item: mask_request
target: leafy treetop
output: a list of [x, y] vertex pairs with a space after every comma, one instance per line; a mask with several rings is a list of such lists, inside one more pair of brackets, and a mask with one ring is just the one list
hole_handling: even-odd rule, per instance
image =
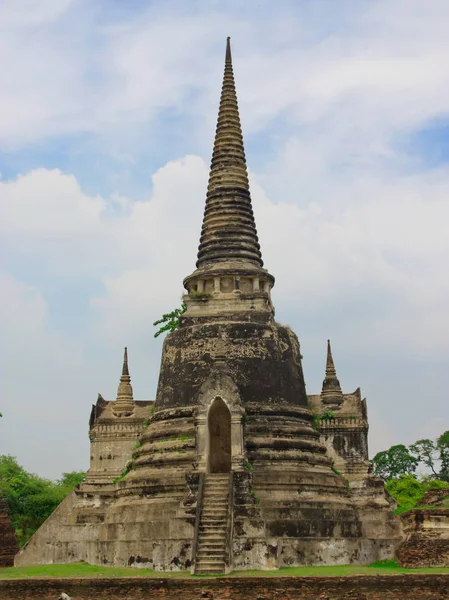
[[59, 481], [55, 482], [42, 478], [37, 475], [28, 472], [20, 465], [14, 457], [7, 455], [0, 455], [0, 495], [5, 495], [9, 505], [13, 525], [15, 529], [17, 538], [20, 546], [24, 544], [58, 505], [85, 477], [85, 473], [81, 472], [64, 473]]

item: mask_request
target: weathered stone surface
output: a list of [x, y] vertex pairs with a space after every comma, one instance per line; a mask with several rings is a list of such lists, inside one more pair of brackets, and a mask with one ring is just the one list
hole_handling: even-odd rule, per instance
[[[401, 515], [405, 535], [405, 539], [397, 553], [397, 557], [401, 565], [408, 568], [431, 567], [449, 567], [449, 508], [436, 508], [410, 510]], [[427, 501], [441, 502], [445, 498], [449, 498], [449, 490], [432, 490], [422, 499], [421, 504], [425, 505]]]
[[14, 557], [19, 550], [13, 526], [11, 522], [8, 504], [5, 497], [0, 496], [0, 567], [4, 567], [13, 566], [14, 562]]
[[378, 544], [383, 548], [383, 555], [386, 559], [402, 540], [403, 535], [400, 520], [393, 513], [395, 502], [385, 490], [383, 481], [372, 474], [372, 468], [368, 456], [368, 420], [366, 399], [362, 399], [360, 388], [350, 394], [343, 394], [337, 375], [331, 350], [330, 341], [328, 341], [326, 372], [321, 394], [309, 396], [309, 404], [316, 415], [328, 414], [329, 410], [333, 416], [318, 421], [320, 440], [326, 447], [328, 455], [333, 459], [334, 468], [345, 478], [352, 502], [357, 508], [361, 520], [363, 537], [378, 540]]
[[[306, 394], [299, 342], [292, 330], [275, 322], [271, 293], [275, 279], [263, 266], [252, 208], [228, 39], [224, 80], [196, 271], [184, 279], [186, 309], [176, 330], [164, 340], [156, 401], [153, 406], [133, 400], [126, 355], [116, 402], [107, 402], [100, 397], [90, 417], [91, 466], [86, 480], [46, 522], [16, 559], [16, 563], [85, 561], [95, 564], [128, 565], [164, 570], [196, 570], [198, 550], [202, 572], [276, 568], [283, 565], [367, 563], [392, 556], [401, 534], [380, 480], [369, 475], [366, 404], [359, 394], [343, 395], [329, 351], [328, 366], [322, 397], [310, 397]], [[337, 410], [339, 415], [315, 429], [309, 403]], [[211, 474], [229, 474], [221, 479], [221, 501], [210, 488]], [[339, 475], [333, 463], [343, 466]], [[207, 547], [210, 557], [200, 554]]]

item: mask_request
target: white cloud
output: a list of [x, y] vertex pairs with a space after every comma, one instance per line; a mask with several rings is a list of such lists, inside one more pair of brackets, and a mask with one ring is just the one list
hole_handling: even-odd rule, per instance
[[[318, 391], [322, 374], [323, 342], [330, 335], [338, 340], [334, 351], [348, 382], [367, 390], [373, 418], [374, 450], [397, 435], [403, 439], [444, 426], [435, 415], [422, 424], [422, 394], [432, 396], [432, 414], [442, 413], [446, 376], [440, 364], [449, 357], [449, 321], [446, 308], [449, 286], [447, 274], [449, 170], [445, 167], [425, 169], [418, 159], [397, 148], [397, 140], [449, 113], [447, 24], [449, 5], [442, 0], [425, 9], [419, 0], [387, 0], [374, 3], [345, 3], [347, 10], [330, 21], [284, 2], [273, 16], [226, 12], [219, 3], [197, 3], [198, 14], [188, 13], [181, 4], [150, 5], [139, 15], [124, 15], [121, 21], [95, 20], [85, 4], [48, 2], [23, 13], [12, 1], [0, 8], [3, 84], [0, 99], [0, 139], [7, 148], [64, 135], [94, 132], [132, 167], [140, 158], [138, 145], [131, 157], [120, 145], [124, 137], [159, 118], [158, 109], [172, 108], [196, 132], [192, 144], [212, 138], [221, 76], [224, 38], [231, 33], [244, 134], [259, 133], [258, 141], [273, 154], [251, 176], [254, 207], [265, 263], [277, 280], [274, 292], [278, 320], [293, 325], [303, 342], [309, 393]], [[0, 232], [4, 249], [0, 326], [5, 344], [4, 413], [17, 431], [24, 430], [28, 440], [24, 447], [10, 434], [9, 446], [39, 471], [43, 451], [37, 436], [40, 431], [59, 443], [65, 420], [71, 419], [71, 455], [55, 459], [51, 473], [85, 466], [76, 461], [88, 446], [85, 432], [88, 409], [97, 392], [114, 394], [122, 345], [130, 346], [136, 396], [143, 398], [153, 395], [161, 344], [152, 341], [152, 321], [179, 302], [183, 277], [193, 271], [200, 230], [208, 170], [203, 158], [191, 155], [168, 162], [153, 174], [151, 197], [138, 202], [119, 193], [109, 196], [84, 192], [83, 179], [57, 169], [38, 168], [0, 182]], [[63, 312], [78, 317], [76, 332], [60, 325]], [[159, 140], [149, 137], [144, 143], [157, 148]]]
[[376, 3], [349, 2], [336, 17], [332, 27], [314, 37], [312, 32], [321, 30], [323, 18], [311, 13], [303, 6], [282, 3], [274, 16], [259, 10], [255, 19], [211, 3], [199, 3], [195, 10], [188, 11], [181, 3], [150, 4], [137, 14], [124, 12], [117, 23], [108, 12], [99, 12], [100, 18], [86, 3], [75, 10], [76, 4], [68, 0], [63, 3], [46, 2], [39, 10], [17, 8], [21, 3], [7, 3], [2, 9], [4, 28], [0, 49], [3, 66], [3, 84], [0, 99], [0, 138], [7, 144], [15, 145], [63, 134], [93, 132], [125, 137], [129, 128], [158, 119], [157, 109], [171, 107], [179, 114], [200, 118], [197, 129], [204, 135], [203, 121], [209, 125], [215, 114], [224, 40], [229, 33], [233, 34], [236, 73], [246, 133], [261, 130], [285, 111], [294, 124], [314, 124], [339, 135], [341, 141], [358, 149], [378, 147], [394, 132], [417, 126], [449, 109], [449, 44], [444, 25], [449, 17], [446, 0], [434, 0], [431, 10], [423, 11], [421, 1], [384, 0]]

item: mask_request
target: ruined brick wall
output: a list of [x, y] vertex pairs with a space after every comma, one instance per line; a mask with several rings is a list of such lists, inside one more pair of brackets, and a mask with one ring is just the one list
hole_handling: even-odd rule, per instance
[[11, 522], [8, 505], [6, 500], [4, 497], [0, 497], [0, 567], [14, 566], [14, 557], [18, 550], [17, 540], [16, 539], [14, 529]]
[[151, 597], [157, 600], [198, 600], [202, 599], [217, 600], [426, 600], [443, 600], [449, 598], [449, 575], [412, 575], [334, 577], [278, 577], [195, 579], [159, 579], [136, 578], [114, 579], [56, 579], [0, 580], [0, 599], [5, 600], [55, 600], [63, 591], [76, 600], [146, 600]]
[[449, 539], [439, 539], [424, 537], [418, 534], [413, 534], [401, 547], [397, 553], [397, 557], [401, 566], [408, 568], [437, 567], [449, 567]]
[[401, 565], [408, 568], [429, 567], [449, 567], [449, 509], [441, 508], [421, 510], [417, 509], [408, 511], [401, 516], [406, 537], [404, 542], [397, 552], [397, 558]]
[[444, 501], [449, 498], [449, 488], [444, 488], [442, 489], [433, 489], [429, 490], [419, 502], [419, 506], [439, 506], [444, 507]]

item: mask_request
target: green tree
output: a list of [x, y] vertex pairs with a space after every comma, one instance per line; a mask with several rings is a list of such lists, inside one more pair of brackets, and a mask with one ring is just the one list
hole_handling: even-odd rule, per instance
[[439, 455], [440, 466], [439, 479], [449, 482], [449, 430], [443, 433], [437, 440], [436, 444]]
[[429, 439], [422, 439], [409, 446], [410, 452], [414, 455], [418, 462], [430, 470], [434, 477], [438, 477], [438, 474], [436, 462], [438, 459], [438, 450], [435, 442]]
[[62, 478], [56, 482], [62, 489], [67, 489], [71, 491], [84, 480], [86, 476], [86, 472], [76, 471], [67, 473], [63, 473]]
[[0, 460], [0, 493], [6, 496], [10, 508], [12, 522], [15, 529], [19, 545], [23, 545], [58, 505], [84, 477], [84, 473], [76, 472], [63, 474], [62, 478], [56, 483], [26, 471], [13, 456], [1, 455]]
[[372, 462], [374, 474], [385, 480], [397, 478], [404, 474], [411, 474], [415, 473], [419, 461], [416, 457], [412, 455], [406, 446], [401, 444], [393, 446], [387, 450], [377, 453]]

